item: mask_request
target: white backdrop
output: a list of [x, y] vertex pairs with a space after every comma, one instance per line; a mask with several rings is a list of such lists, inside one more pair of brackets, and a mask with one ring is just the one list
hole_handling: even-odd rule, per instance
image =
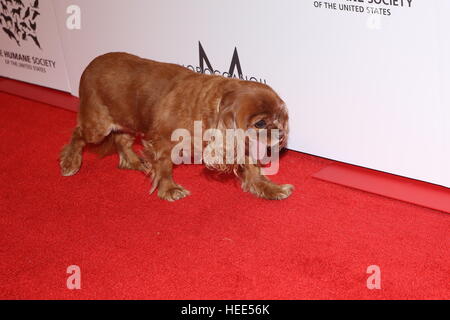
[[[450, 6], [448, 0], [408, 0], [392, 2], [403, 5], [399, 6], [369, 4], [372, 0], [357, 3], [359, 13], [354, 11], [354, 2], [343, 0], [322, 1], [306, 0], [192, 0], [188, 1], [174, 0], [53, 0], [60, 35], [67, 65], [71, 92], [77, 96], [79, 78], [86, 65], [97, 55], [111, 51], [125, 51], [156, 60], [176, 63], [195, 68], [200, 67], [199, 41], [212, 67], [222, 73], [229, 71], [233, 54], [236, 47], [243, 76], [265, 82], [273, 87], [287, 102], [291, 117], [291, 134], [289, 148], [341, 161], [450, 187], [450, 96], [446, 88], [450, 88], [450, 42], [448, 38]], [[67, 7], [76, 4], [81, 10], [81, 29], [70, 30], [66, 27]], [[383, 14], [368, 14], [369, 7], [380, 8]]]

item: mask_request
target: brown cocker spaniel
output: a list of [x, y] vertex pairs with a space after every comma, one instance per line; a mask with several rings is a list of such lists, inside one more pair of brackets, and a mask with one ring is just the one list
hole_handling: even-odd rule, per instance
[[[152, 192], [157, 189], [159, 198], [171, 201], [177, 200], [189, 195], [189, 191], [174, 182], [172, 178], [172, 151], [177, 141], [172, 141], [172, 135], [175, 130], [183, 128], [193, 133], [194, 121], [201, 121], [202, 129], [215, 128], [223, 132], [229, 129], [279, 130], [277, 141], [269, 141], [269, 147], [277, 144], [281, 148], [286, 145], [288, 130], [288, 114], [284, 103], [270, 87], [264, 84], [219, 76], [200, 74], [189, 70], [179, 65], [157, 62], [125, 53], [108, 53], [94, 59], [83, 72], [79, 86], [80, 106], [77, 124], [70, 141], [61, 151], [60, 160], [61, 172], [63, 176], [73, 175], [79, 170], [82, 160], [82, 150], [88, 144], [96, 144], [100, 146], [112, 146], [120, 157], [119, 168], [140, 170], [152, 176]], [[263, 175], [260, 163], [249, 162], [241, 163], [212, 164], [208, 166], [223, 171], [234, 172], [241, 180], [243, 189], [265, 199], [285, 199], [292, 193], [293, 186], [288, 184], [277, 185]], [[144, 148], [140, 157], [131, 148], [137, 135], [141, 135]], [[247, 147], [246, 159], [248, 159], [248, 142]], [[201, 149], [207, 145], [202, 142]]]

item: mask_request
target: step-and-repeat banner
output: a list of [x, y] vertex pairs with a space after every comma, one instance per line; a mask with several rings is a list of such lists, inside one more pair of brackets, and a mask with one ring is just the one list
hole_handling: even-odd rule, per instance
[[[193, 0], [189, 1], [171, 0], [66, 0], [40, 1], [36, 9], [37, 0], [2, 1], [13, 22], [5, 22], [2, 14], [3, 35], [0, 39], [2, 51], [2, 75], [67, 90], [77, 96], [79, 79], [84, 68], [97, 55], [112, 51], [125, 51], [151, 59], [179, 64], [196, 71], [204, 71], [266, 83], [274, 88], [288, 104], [291, 118], [291, 132], [289, 148], [341, 161], [450, 187], [450, 97], [447, 89], [450, 84], [450, 41], [447, 33], [450, 28], [450, 2], [446, 0], [331, 0], [327, 1], [299, 0]], [[18, 61], [5, 56], [5, 51], [48, 60], [45, 73], [6, 64]], [[22, 22], [32, 30], [21, 30]], [[21, 9], [20, 13], [11, 13], [12, 8]], [[20, 31], [14, 32], [17, 19]], [[39, 47], [32, 36], [38, 35]], [[33, 22], [38, 30], [33, 34]], [[58, 69], [65, 62], [65, 68]]]
[[2, 0], [0, 14], [0, 75], [64, 91], [70, 90], [63, 53], [52, 1], [46, 0]]

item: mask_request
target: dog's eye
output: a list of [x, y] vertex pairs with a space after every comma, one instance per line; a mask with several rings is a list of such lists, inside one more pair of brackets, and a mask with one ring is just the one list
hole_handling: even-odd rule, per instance
[[264, 120], [260, 120], [254, 124], [255, 127], [261, 129], [266, 127], [266, 122]]

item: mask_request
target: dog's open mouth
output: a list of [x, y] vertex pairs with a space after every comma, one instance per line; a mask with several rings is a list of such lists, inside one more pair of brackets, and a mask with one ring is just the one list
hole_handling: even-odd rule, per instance
[[260, 165], [265, 165], [277, 158], [282, 145], [283, 141], [277, 139], [268, 143], [260, 138], [255, 140], [250, 140], [248, 150], [248, 154], [254, 161]]

